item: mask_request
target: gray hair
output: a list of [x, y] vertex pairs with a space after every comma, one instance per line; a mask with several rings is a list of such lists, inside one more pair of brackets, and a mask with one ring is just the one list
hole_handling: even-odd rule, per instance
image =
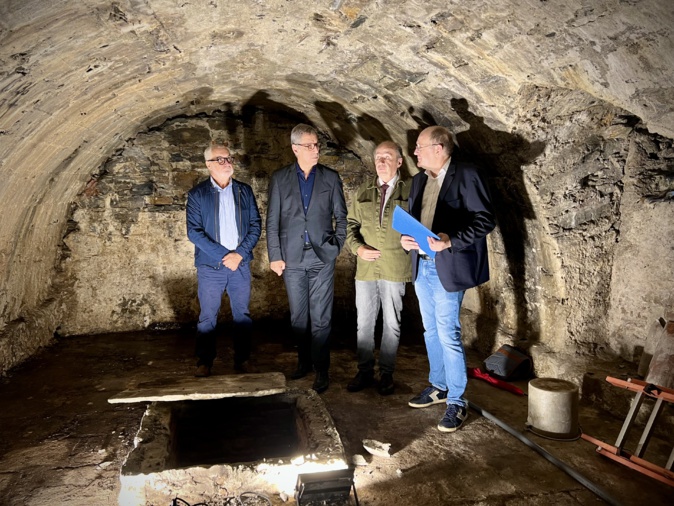
[[301, 142], [302, 135], [306, 134], [310, 134], [315, 135], [318, 139], [318, 135], [316, 129], [310, 125], [300, 123], [293, 128], [291, 132], [290, 139], [292, 144], [297, 144]]
[[210, 159], [212, 152], [213, 149], [225, 149], [229, 151], [228, 147], [221, 143], [211, 143], [204, 151], [204, 159], [206, 160]]

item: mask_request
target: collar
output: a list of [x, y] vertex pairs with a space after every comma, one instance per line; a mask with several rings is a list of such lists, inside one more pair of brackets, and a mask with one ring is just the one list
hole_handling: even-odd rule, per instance
[[[302, 175], [304, 178], [304, 173], [300, 167], [297, 161], [295, 163], [296, 172], [298, 175]], [[317, 164], [313, 166], [308, 175], [307, 178], [313, 174], [315, 174], [318, 164]]]
[[233, 184], [233, 178], [230, 178], [229, 183], [226, 187], [222, 188], [221, 188], [213, 178], [214, 177], [210, 176], [210, 181], [212, 186], [215, 190], [219, 192], [223, 192], [227, 191], [232, 188]]
[[[397, 182], [400, 177], [398, 172], [396, 172], [396, 173], [392, 179], [387, 183], [386, 183], [390, 189], [391, 188], [395, 186]], [[380, 188], [384, 183], [380, 177], [377, 177], [377, 187]]]
[[[368, 190], [373, 188], [379, 190], [381, 186], [382, 182], [379, 176], [375, 175], [370, 177], [367, 181], [368, 181]], [[392, 180], [388, 183], [390, 188], [399, 184], [404, 185], [406, 180], [404, 178], [402, 174], [398, 171]]]
[[451, 162], [451, 156], [444, 164], [436, 177], [433, 177], [429, 171], [425, 172], [427, 176], [429, 179], [438, 180], [443, 180], [445, 176]]

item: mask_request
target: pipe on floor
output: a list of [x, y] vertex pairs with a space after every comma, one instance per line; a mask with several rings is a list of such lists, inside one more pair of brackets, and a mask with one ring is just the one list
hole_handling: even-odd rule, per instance
[[511, 427], [484, 409], [472, 402], [468, 401], [469, 407], [501, 428], [515, 437], [538, 453], [558, 468], [573, 478], [604, 501], [613, 506], [622, 506], [620, 502], [615, 499], [594, 483], [563, 462], [558, 459], [520, 432]]

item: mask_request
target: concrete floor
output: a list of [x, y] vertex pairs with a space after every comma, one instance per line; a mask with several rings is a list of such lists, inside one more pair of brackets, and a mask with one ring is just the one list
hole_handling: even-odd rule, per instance
[[[190, 332], [166, 331], [62, 338], [0, 381], [0, 504], [9, 506], [86, 505], [117, 505], [120, 466], [131, 448], [146, 405], [110, 405], [106, 399], [136, 383], [169, 377], [190, 376], [194, 370], [193, 343]], [[356, 394], [345, 391], [345, 385], [355, 372], [355, 353], [347, 339], [333, 347], [330, 389], [322, 395], [345, 445], [347, 456], [365, 455], [369, 465], [356, 468], [355, 481], [361, 505], [586, 505], [605, 504], [596, 495], [490, 421], [471, 411], [467, 424], [455, 434], [441, 434], [435, 427], [444, 410], [441, 405], [417, 410], [407, 407], [407, 400], [426, 386], [427, 366], [423, 344], [401, 343], [394, 396], [380, 397], [374, 388]], [[620, 505], [674, 505], [674, 488], [637, 473], [596, 454], [594, 446], [582, 440], [571, 442], [549, 441], [528, 433], [530, 438], [609, 493]], [[527, 418], [527, 400], [477, 380], [470, 380], [467, 396], [474, 403], [521, 431]], [[289, 341], [266, 338], [272, 333], [257, 331], [255, 357], [261, 372], [293, 371], [296, 355]], [[580, 422], [585, 432], [611, 444], [620, 430], [621, 420], [590, 406], [581, 404]], [[391, 443], [391, 458], [372, 457], [361, 447], [363, 438]], [[221, 359], [216, 360], [213, 374], [233, 374], [230, 342], [220, 342]], [[654, 439], [645, 458], [663, 466], [671, 446]], [[288, 386], [310, 389], [312, 377], [288, 382]], [[469, 365], [478, 366], [482, 357], [469, 355]], [[280, 497], [273, 497], [274, 504], [282, 504]], [[183, 497], [192, 504], [197, 498]]]

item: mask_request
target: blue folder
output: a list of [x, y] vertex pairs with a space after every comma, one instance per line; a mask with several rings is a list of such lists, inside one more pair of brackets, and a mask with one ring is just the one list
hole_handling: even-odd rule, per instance
[[412, 236], [422, 250], [431, 258], [435, 257], [436, 252], [431, 250], [428, 246], [428, 236], [437, 239], [441, 238], [422, 224], [415, 218], [401, 207], [397, 205], [393, 213], [393, 218], [392, 225], [393, 229], [404, 235]]

